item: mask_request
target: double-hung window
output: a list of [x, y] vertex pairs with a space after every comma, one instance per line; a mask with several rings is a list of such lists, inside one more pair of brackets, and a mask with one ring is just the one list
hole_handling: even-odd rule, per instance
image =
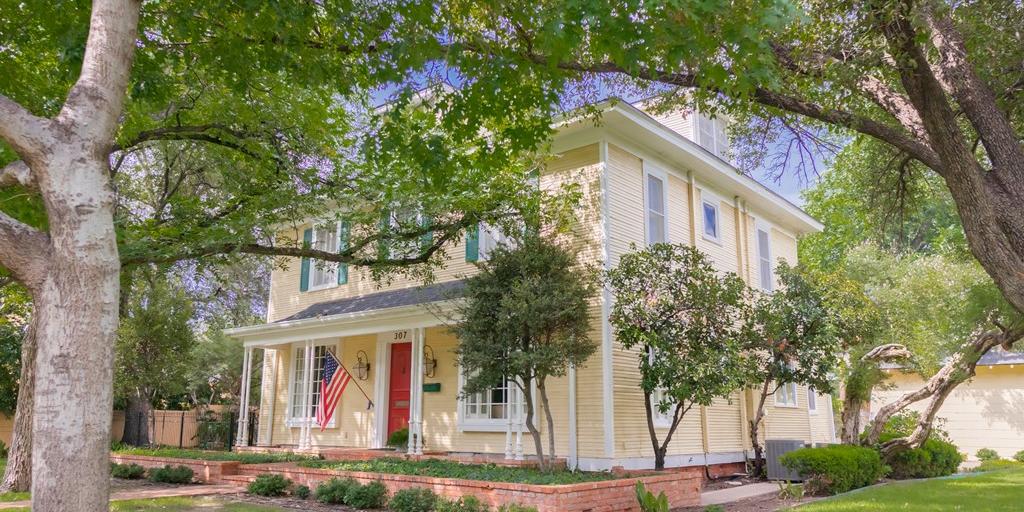
[[479, 226], [479, 256], [481, 260], [487, 260], [492, 252], [500, 246], [511, 247], [514, 243], [514, 239], [506, 235], [503, 229], [497, 226], [481, 223]]
[[312, 368], [312, 384], [310, 388], [310, 396], [306, 396], [306, 386], [310, 368], [307, 367], [306, 350], [304, 346], [294, 347], [293, 354], [289, 392], [288, 425], [297, 426], [313, 419], [320, 400], [320, 390], [325, 357], [328, 351], [333, 351], [333, 346], [323, 345], [314, 345]]
[[[650, 398], [652, 411], [652, 417], [655, 427], [660, 428], [667, 428], [671, 427], [671, 423], [674, 415], [675, 403], [670, 400], [668, 409], [664, 412], [661, 411], [659, 406], [666, 397], [664, 388], [655, 388], [651, 394]], [[649, 347], [647, 350], [649, 361], [653, 364], [654, 360], [657, 356], [657, 352]]]
[[[506, 380], [486, 390], [462, 396], [459, 405], [459, 428], [466, 430], [477, 430], [490, 431], [505, 430], [510, 414], [518, 405], [521, 417], [523, 404], [518, 400], [517, 386], [513, 383]], [[460, 396], [463, 376], [460, 373]], [[512, 419], [516, 419], [514, 414]]]
[[771, 241], [770, 234], [767, 227], [760, 227], [756, 228], [759, 271], [759, 283], [761, 288], [766, 291], [772, 291], [774, 287], [774, 271], [772, 267], [771, 250]]
[[703, 238], [717, 243], [721, 243], [720, 232], [720, 217], [719, 208], [720, 200], [715, 197], [705, 193], [702, 194], [703, 198], [701, 204], [703, 231]]
[[798, 405], [797, 398], [797, 385], [792, 382], [787, 382], [778, 388], [775, 393], [775, 406], [795, 407]]
[[809, 413], [813, 414], [817, 414], [817, 395], [816, 391], [812, 388], [807, 388], [807, 405]]
[[723, 117], [718, 117], [712, 118], [704, 114], [697, 115], [698, 135], [698, 143], [703, 147], [717, 156], [724, 160], [728, 160], [729, 142], [726, 132], [726, 123]]
[[[311, 263], [310, 274], [310, 291], [335, 286], [339, 283], [337, 279], [338, 264], [334, 262], [329, 262], [313, 259]], [[315, 249], [331, 253], [337, 253], [339, 249], [339, 223], [332, 222], [316, 226], [313, 230], [311, 247]]]
[[666, 177], [663, 172], [650, 168], [645, 162], [645, 199], [646, 221], [646, 237], [648, 245], [667, 242], [667, 223], [666, 218], [667, 194]]

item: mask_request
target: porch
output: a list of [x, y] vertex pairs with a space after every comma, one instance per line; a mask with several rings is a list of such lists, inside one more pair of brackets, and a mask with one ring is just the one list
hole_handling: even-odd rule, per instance
[[[467, 464], [490, 464], [509, 467], [537, 467], [538, 463], [535, 458], [511, 459], [502, 454], [458, 452], [427, 451], [419, 455], [411, 455], [406, 452], [389, 449], [376, 449], [326, 446], [322, 447], [314, 447], [307, 450], [300, 450], [295, 446], [247, 446], [236, 447], [235, 451], [246, 453], [296, 453], [317, 456], [326, 460], [370, 460], [380, 458], [398, 457], [408, 460], [427, 460], [432, 459], [445, 460]], [[562, 458], [557, 458], [553, 463], [555, 469], [566, 469], [566, 460]]]
[[[239, 425], [247, 425], [256, 414], [259, 426], [254, 447], [240, 437], [236, 444], [241, 450], [292, 451], [346, 459], [396, 456], [395, 450], [385, 449], [389, 436], [397, 430], [408, 428], [408, 442], [403, 455], [410, 457], [440, 457], [463, 461], [524, 464], [531, 449], [522, 442], [525, 430], [521, 391], [510, 383], [464, 400], [459, 397], [461, 378], [453, 354], [458, 342], [444, 325], [452, 310], [449, 292], [457, 288], [458, 282], [406, 290], [396, 290], [319, 304], [276, 323], [228, 330], [228, 334], [244, 342], [245, 351]], [[323, 429], [313, 420], [319, 400], [320, 380], [324, 358], [329, 351], [352, 376], [328, 424]], [[248, 394], [254, 371], [260, 371], [260, 398], [256, 404]], [[263, 367], [253, 369], [256, 351], [262, 351]]]

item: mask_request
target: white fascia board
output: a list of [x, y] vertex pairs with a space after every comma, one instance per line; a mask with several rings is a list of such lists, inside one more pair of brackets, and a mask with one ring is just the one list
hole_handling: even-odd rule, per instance
[[[369, 334], [387, 331], [441, 325], [446, 321], [421, 305], [413, 305], [328, 316], [225, 329], [223, 332], [228, 336], [242, 341], [245, 346], [266, 346], [286, 344], [305, 340]], [[444, 315], [453, 311], [454, 300], [434, 304]]]

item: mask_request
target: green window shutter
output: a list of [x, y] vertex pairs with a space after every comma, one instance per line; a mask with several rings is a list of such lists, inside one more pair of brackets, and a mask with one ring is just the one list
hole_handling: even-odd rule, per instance
[[[308, 291], [310, 274], [310, 258], [304, 256], [301, 260], [300, 283], [300, 291], [303, 292]], [[303, 241], [304, 239], [303, 247], [306, 248], [310, 247], [312, 243], [312, 236], [313, 232], [312, 229], [305, 229], [303, 235]]]
[[[348, 249], [349, 245], [350, 226], [347, 221], [342, 221], [340, 225], [338, 247], [340, 253]], [[337, 270], [337, 282], [339, 285], [348, 283], [348, 265], [345, 263], [339, 263]]]
[[465, 260], [471, 262], [476, 262], [479, 258], [479, 223], [467, 228], [466, 243], [466, 251]]
[[[421, 250], [425, 251], [430, 248], [433, 243], [433, 231], [425, 232], [421, 237]], [[428, 229], [432, 224], [432, 219], [425, 216], [421, 218], [421, 226]]]

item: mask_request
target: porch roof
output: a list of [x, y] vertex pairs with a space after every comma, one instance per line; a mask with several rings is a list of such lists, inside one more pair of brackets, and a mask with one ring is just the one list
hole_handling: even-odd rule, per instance
[[269, 346], [314, 339], [347, 336], [438, 325], [444, 323], [437, 313], [426, 308], [426, 304], [436, 304], [437, 310], [451, 311], [455, 300], [462, 296], [465, 285], [463, 279], [416, 287], [374, 293], [360, 296], [317, 303], [293, 315], [271, 323], [225, 329], [226, 335], [243, 341], [246, 346]]

